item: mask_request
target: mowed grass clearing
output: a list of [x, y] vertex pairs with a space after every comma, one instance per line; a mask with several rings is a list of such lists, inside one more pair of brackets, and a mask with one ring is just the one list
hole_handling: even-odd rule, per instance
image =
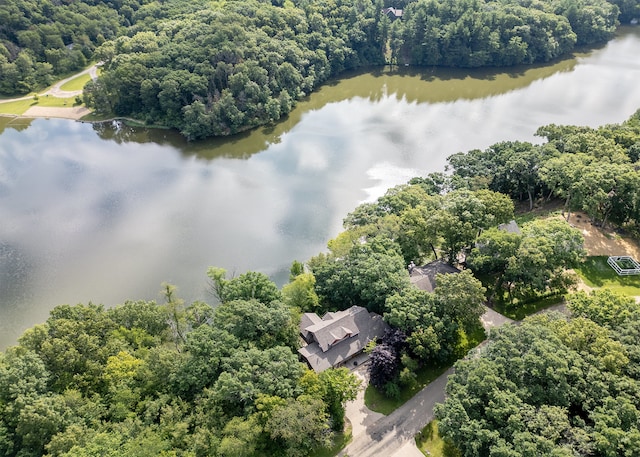
[[51, 96], [40, 96], [36, 99], [33, 97], [27, 99], [3, 103], [0, 102], [0, 114], [20, 116], [24, 114], [31, 106], [53, 107], [71, 107], [75, 106], [76, 101], [74, 97], [68, 98], [59, 98]]
[[640, 296], [640, 275], [619, 276], [607, 262], [608, 256], [590, 256], [575, 270], [587, 286], [594, 288], [605, 288], [625, 295], [634, 296]]
[[82, 90], [87, 82], [91, 80], [91, 74], [85, 73], [67, 82], [60, 87], [61, 90], [66, 91], [73, 91]]
[[427, 456], [434, 457], [461, 457], [461, 453], [452, 445], [441, 437], [438, 430], [438, 422], [435, 420], [425, 426], [416, 436], [416, 444], [420, 451]]

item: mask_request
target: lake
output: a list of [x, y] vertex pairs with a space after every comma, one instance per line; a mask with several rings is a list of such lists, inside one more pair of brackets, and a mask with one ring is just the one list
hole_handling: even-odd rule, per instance
[[299, 104], [287, 119], [275, 125], [231, 138], [189, 144], [173, 132], [128, 128], [115, 123], [95, 125], [63, 120], [0, 118], [0, 350], [9, 346], [27, 328], [46, 320], [49, 311], [58, 304], [99, 303], [109, 306], [131, 299], [162, 299], [159, 293], [162, 281], [178, 285], [178, 294], [188, 302], [198, 299], [213, 303], [206, 275], [207, 266], [220, 266], [237, 275], [250, 269], [267, 273], [281, 286], [293, 260], [305, 261], [325, 249], [327, 241], [339, 234], [343, 218], [361, 202], [374, 200], [390, 188], [415, 176], [443, 170], [449, 155], [506, 140], [541, 141], [533, 135], [539, 126], [553, 123], [595, 126], [623, 121], [640, 108], [640, 28], [626, 28], [608, 45], [546, 66], [472, 71], [400, 68], [348, 75], [325, 86]]

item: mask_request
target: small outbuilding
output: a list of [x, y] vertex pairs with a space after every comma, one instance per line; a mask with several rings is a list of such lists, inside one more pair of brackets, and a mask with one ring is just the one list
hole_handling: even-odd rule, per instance
[[304, 313], [301, 319], [300, 333], [306, 345], [298, 350], [313, 370], [319, 373], [327, 369], [343, 366], [349, 361], [363, 352], [368, 342], [381, 338], [389, 327], [378, 314], [369, 312], [365, 308], [358, 306], [353, 306], [344, 311], [328, 312], [321, 319], [316, 313]]
[[513, 233], [518, 235], [522, 235], [522, 233], [516, 221], [512, 220], [507, 223], [505, 223], [498, 225], [498, 230], [504, 231], [509, 233]]

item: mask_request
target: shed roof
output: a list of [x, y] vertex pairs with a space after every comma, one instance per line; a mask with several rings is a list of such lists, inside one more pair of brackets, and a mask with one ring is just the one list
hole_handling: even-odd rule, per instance
[[512, 220], [507, 223], [505, 223], [498, 225], [498, 229], [504, 231], [521, 235], [522, 233], [516, 221]]

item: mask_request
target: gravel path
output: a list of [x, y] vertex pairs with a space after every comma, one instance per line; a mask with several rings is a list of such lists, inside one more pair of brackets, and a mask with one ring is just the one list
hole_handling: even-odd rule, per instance
[[51, 95], [55, 97], [61, 98], [65, 98], [74, 97], [82, 94], [82, 90], [70, 91], [61, 90], [61, 86], [74, 79], [82, 75], [86, 74], [90, 74], [91, 78], [95, 80], [97, 77], [97, 65], [94, 65], [89, 68], [79, 73], [75, 74], [68, 78], [59, 81], [55, 84], [48, 90], [40, 95]]

